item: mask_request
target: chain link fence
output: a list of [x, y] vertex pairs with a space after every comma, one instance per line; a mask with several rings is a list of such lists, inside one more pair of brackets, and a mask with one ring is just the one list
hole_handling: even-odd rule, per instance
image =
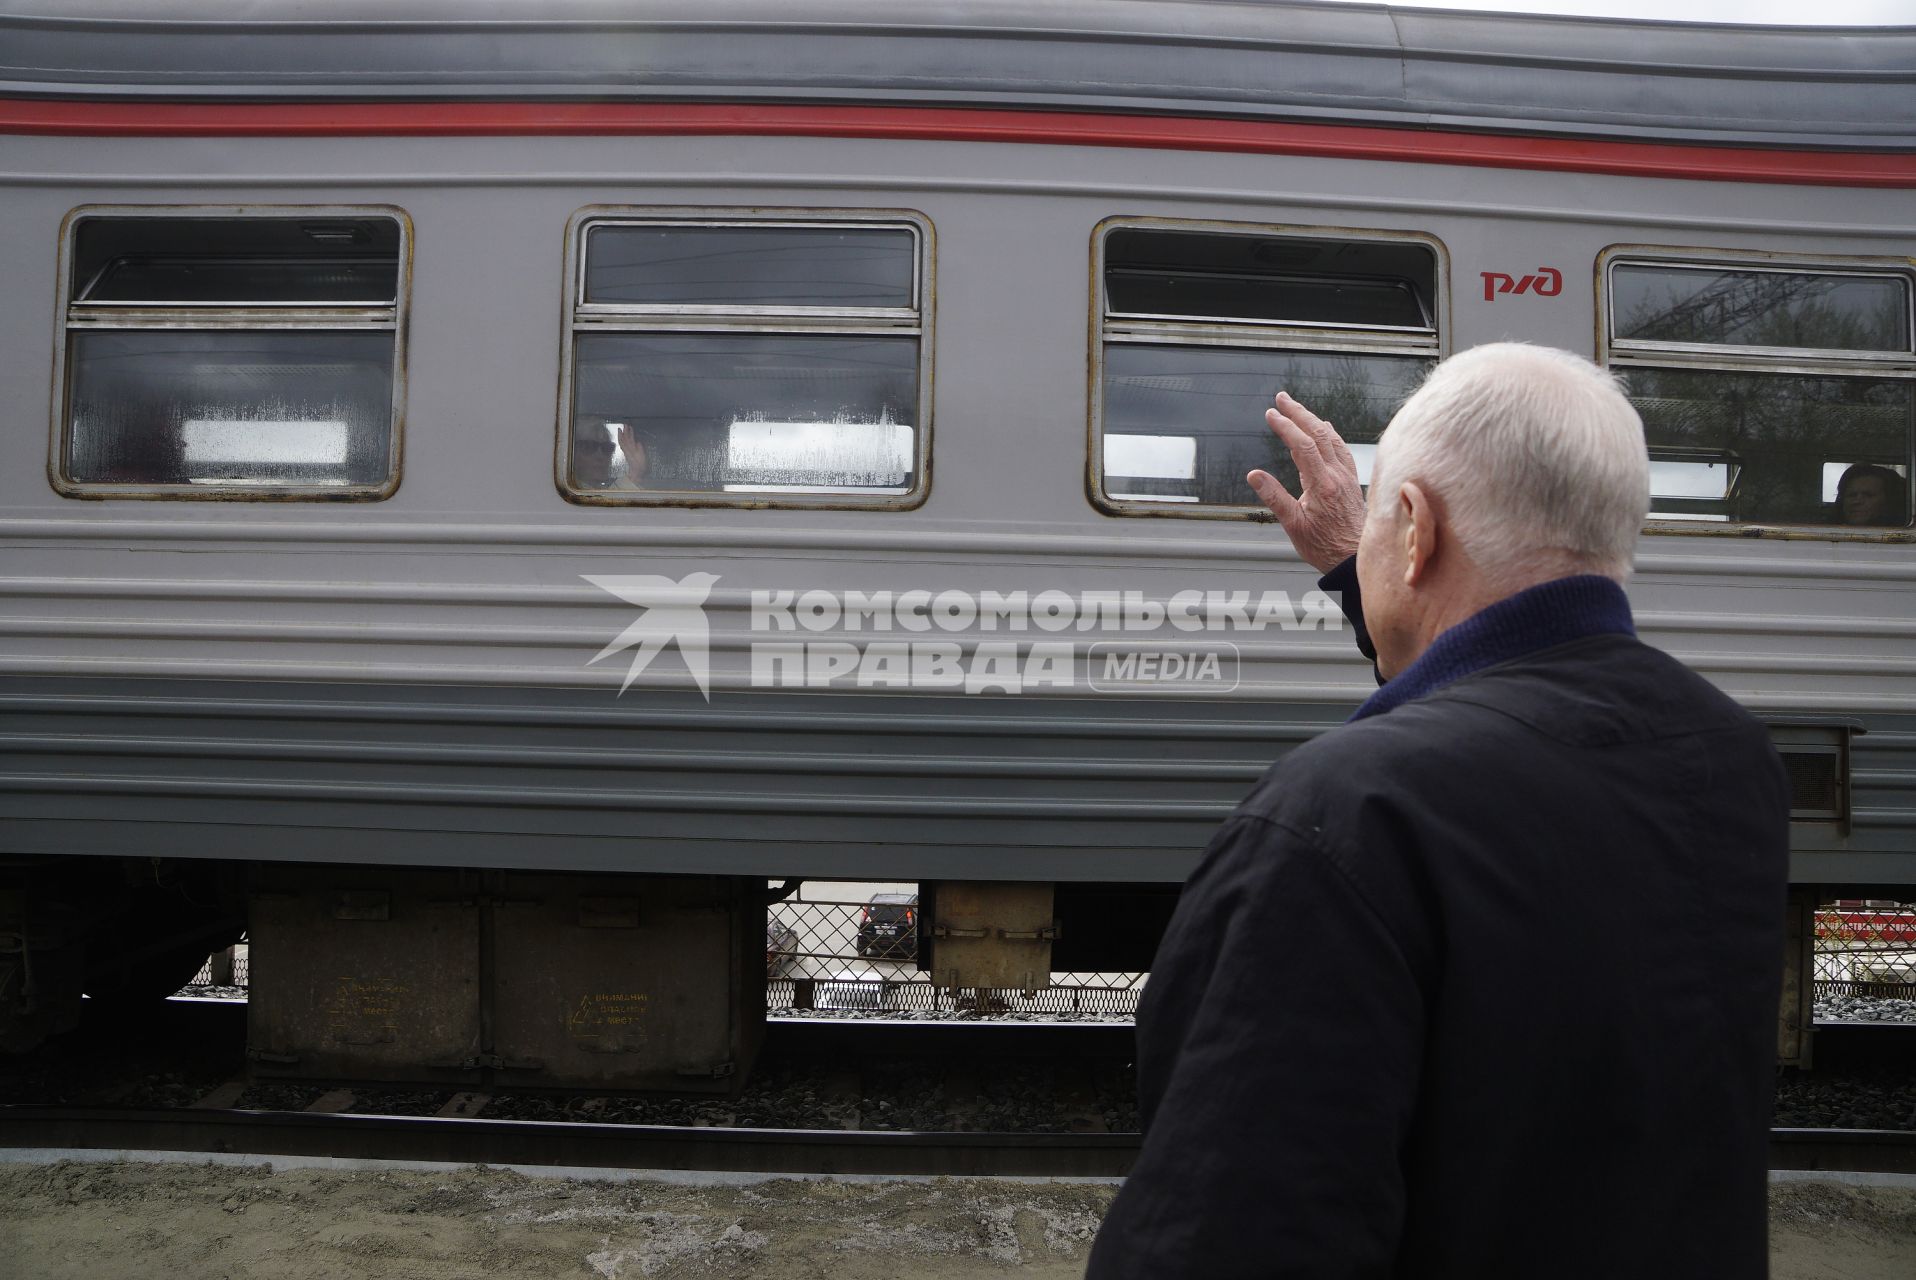
[[1814, 994], [1818, 999], [1841, 998], [1916, 1000], [1916, 905], [1892, 901], [1868, 899], [1841, 899], [1819, 906], [1814, 917]]
[[971, 1016], [1066, 1015], [1126, 1018], [1133, 1016], [1147, 976], [1141, 973], [1052, 973], [1049, 985], [1029, 994], [1019, 989], [941, 989], [933, 986], [930, 973], [918, 969], [918, 912], [916, 894], [878, 893], [863, 901], [793, 900], [774, 902], [768, 910], [767, 939], [768, 1008], [777, 1013], [920, 1013]]
[[241, 990], [248, 986], [249, 946], [243, 941], [211, 956], [181, 994], [202, 995], [218, 990]]

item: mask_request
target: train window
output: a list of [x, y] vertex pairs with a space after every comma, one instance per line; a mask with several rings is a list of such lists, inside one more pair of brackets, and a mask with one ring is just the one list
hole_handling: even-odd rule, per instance
[[1435, 260], [1427, 245], [1401, 242], [1355, 242], [1261, 235], [1204, 233], [1144, 226], [1117, 226], [1104, 238], [1106, 314], [1137, 319], [1214, 320], [1225, 323], [1285, 323], [1322, 327], [1347, 325], [1431, 334]]
[[154, 217], [88, 216], [74, 226], [72, 298], [77, 303], [157, 306], [398, 305], [400, 226], [393, 218], [250, 217]]
[[1685, 264], [1619, 264], [1612, 271], [1612, 300], [1616, 340], [1620, 345], [1634, 342], [1869, 352], [1907, 353], [1911, 348], [1908, 286], [1904, 279], [1882, 275], [1718, 268]]
[[892, 213], [680, 211], [659, 214], [594, 211], [575, 217], [564, 397], [566, 422], [557, 465], [562, 491], [574, 502], [619, 503], [906, 507], [924, 499], [929, 391], [929, 225], [916, 215]]
[[582, 301], [587, 305], [658, 306], [682, 313], [688, 308], [728, 309], [734, 307], [794, 308], [806, 310], [855, 308], [910, 312], [915, 307], [916, 237], [909, 228], [877, 227], [702, 226], [594, 223], [588, 228]]
[[1718, 525], [1815, 525], [1857, 531], [1903, 527], [1910, 523], [1910, 466], [1916, 442], [1916, 345], [1912, 341], [1912, 277], [1906, 268], [1766, 262], [1755, 264], [1701, 253], [1677, 262], [1639, 251], [1612, 251], [1603, 271], [1606, 359], [1623, 377], [1644, 423], [1652, 461], [1652, 518]]
[[1117, 514], [1243, 515], [1260, 512], [1243, 480], [1247, 471], [1262, 467], [1294, 485], [1295, 473], [1285, 449], [1270, 435], [1262, 417], [1278, 389], [1286, 390], [1337, 424], [1366, 473], [1377, 436], [1441, 353], [1437, 318], [1442, 265], [1436, 242], [1422, 237], [1294, 234], [1269, 229], [1114, 219], [1097, 239], [1098, 306], [1091, 490], [1100, 507]]
[[239, 217], [225, 211], [82, 209], [68, 222], [59, 379], [63, 389], [55, 434], [57, 488], [74, 497], [381, 498], [397, 483], [405, 223], [395, 212], [362, 210], [269, 212]]

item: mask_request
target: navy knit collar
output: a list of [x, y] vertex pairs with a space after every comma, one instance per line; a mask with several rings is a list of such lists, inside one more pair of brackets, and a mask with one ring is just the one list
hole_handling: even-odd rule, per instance
[[1387, 682], [1364, 702], [1350, 719], [1356, 720], [1382, 714], [1480, 670], [1537, 651], [1598, 634], [1636, 635], [1627, 596], [1615, 580], [1595, 575], [1577, 575], [1539, 584], [1494, 604], [1440, 634], [1412, 665]]

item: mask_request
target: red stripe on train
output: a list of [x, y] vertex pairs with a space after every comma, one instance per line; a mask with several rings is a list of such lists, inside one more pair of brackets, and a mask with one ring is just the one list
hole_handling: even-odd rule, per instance
[[1256, 121], [982, 109], [751, 104], [458, 102], [412, 103], [173, 103], [10, 99], [0, 102], [0, 133], [72, 136], [586, 136], [738, 135], [839, 137], [1153, 148], [1330, 157], [1671, 178], [1888, 188], [1916, 188], [1916, 154], [1752, 149]]

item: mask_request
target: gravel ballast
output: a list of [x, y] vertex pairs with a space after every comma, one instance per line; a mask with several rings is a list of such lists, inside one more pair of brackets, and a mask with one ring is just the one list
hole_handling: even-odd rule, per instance
[[1814, 1016], [1817, 1023], [1836, 1022], [1899, 1023], [1916, 1024], [1916, 1000], [1846, 996], [1822, 996], [1814, 1002]]

